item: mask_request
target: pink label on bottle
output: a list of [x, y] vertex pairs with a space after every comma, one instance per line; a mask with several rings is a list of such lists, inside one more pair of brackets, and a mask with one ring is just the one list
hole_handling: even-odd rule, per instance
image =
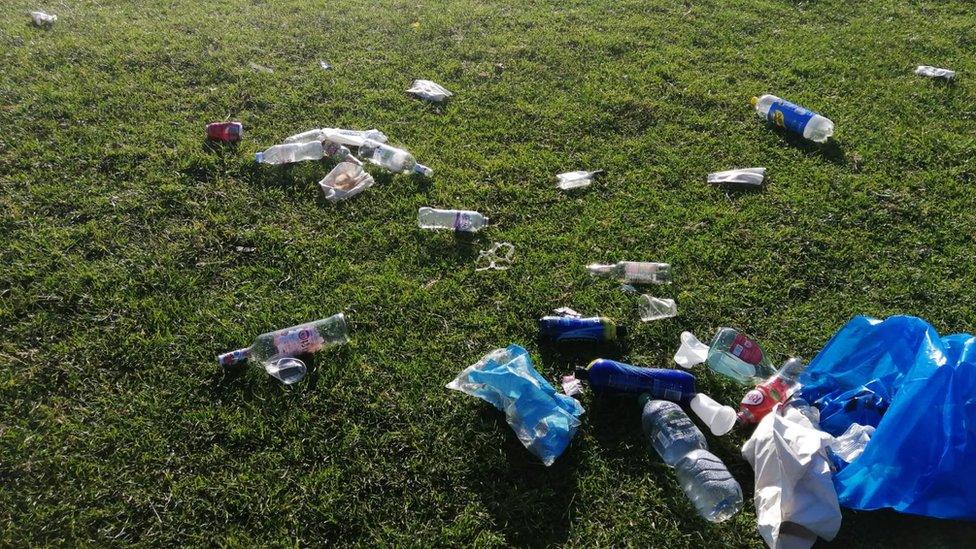
[[320, 349], [324, 345], [324, 340], [313, 326], [305, 326], [288, 330], [275, 335], [274, 343], [279, 355], [296, 355], [306, 353], [312, 353]]
[[741, 404], [745, 406], [756, 406], [760, 405], [764, 400], [764, 395], [760, 390], [754, 389], [745, 394], [742, 400]]
[[730, 346], [730, 352], [741, 360], [750, 364], [757, 365], [761, 362], [763, 355], [759, 346], [745, 335], [740, 333], [736, 335]]

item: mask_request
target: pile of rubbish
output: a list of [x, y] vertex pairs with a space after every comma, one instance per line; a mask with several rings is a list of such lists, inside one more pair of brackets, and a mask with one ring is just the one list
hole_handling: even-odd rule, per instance
[[[740, 451], [755, 471], [754, 502], [761, 535], [770, 547], [809, 547], [819, 538], [831, 541], [841, 527], [841, 507], [864, 510], [888, 508], [937, 518], [976, 519], [976, 482], [966, 466], [976, 462], [976, 340], [963, 334], [942, 338], [924, 321], [911, 317], [892, 317], [884, 321], [857, 316], [841, 329], [809, 364], [798, 358], [788, 358], [778, 367], [755, 339], [734, 328], [720, 327], [706, 345], [689, 331], [682, 332], [673, 359], [678, 368], [649, 368], [600, 357], [561, 377], [560, 391], [535, 369], [530, 353], [517, 343], [488, 352], [445, 386], [483, 400], [500, 410], [524, 447], [548, 467], [567, 451], [583, 423], [586, 394], [633, 399], [647, 443], [673, 473], [697, 514], [711, 522], [725, 521], [743, 509], [743, 489], [720, 458], [712, 452], [694, 417], [716, 438], [734, 431], [750, 435]], [[319, 183], [323, 198], [330, 202], [351, 198], [376, 184], [366, 165], [396, 173], [431, 177], [434, 170], [417, 162], [407, 150], [392, 146], [382, 131], [320, 128], [293, 135], [255, 155], [257, 163], [275, 165], [323, 159], [337, 163]], [[344, 313], [320, 320], [260, 335], [249, 347], [219, 355], [218, 362], [229, 370], [253, 362], [286, 386], [296, 383], [308, 373], [303, 357], [350, 341]], [[587, 264], [590, 276], [610, 278], [636, 296], [638, 319], [648, 322], [677, 317], [675, 299], [652, 295], [648, 289], [672, 283], [671, 264], [643, 261]], [[585, 316], [565, 306], [538, 320], [539, 339], [548, 345], [610, 346], [628, 338], [628, 326], [603, 316]], [[757, 114], [772, 125], [819, 144], [833, 136], [834, 123], [826, 117], [768, 93], [751, 100]], [[489, 218], [477, 211], [420, 207], [417, 219], [420, 228], [477, 234], [488, 227]], [[697, 375], [720, 375], [742, 386], [743, 396], [735, 409], [697, 391], [695, 367], [703, 364]], [[763, 189], [767, 169], [754, 167], [708, 173], [707, 184], [736, 189]], [[505, 270], [511, 266], [516, 246], [496, 241], [478, 255], [475, 270]], [[559, 173], [556, 187], [565, 192], [590, 186], [604, 170]], [[434, 82], [417, 79], [407, 93], [426, 101], [443, 102], [454, 94]], [[207, 138], [228, 143], [240, 142], [244, 130], [238, 121], [208, 124]], [[918, 75], [952, 80], [954, 71], [919, 65]]]

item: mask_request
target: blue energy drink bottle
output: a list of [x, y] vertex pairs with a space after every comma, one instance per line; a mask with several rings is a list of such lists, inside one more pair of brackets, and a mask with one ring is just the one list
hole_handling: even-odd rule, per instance
[[653, 399], [663, 399], [678, 402], [688, 401], [696, 396], [695, 377], [688, 372], [672, 369], [658, 369], [637, 367], [608, 359], [596, 359], [585, 368], [577, 368], [575, 374], [576, 379], [585, 380], [596, 391], [617, 391], [635, 393], [648, 393]]
[[626, 328], [622, 326], [617, 326], [613, 320], [603, 317], [596, 317], [582, 318], [570, 316], [545, 316], [539, 320], [539, 332], [541, 336], [557, 342], [606, 342], [613, 341], [626, 336]]
[[833, 135], [834, 125], [832, 121], [821, 115], [773, 95], [767, 94], [752, 98], [752, 104], [756, 110], [758, 115], [777, 127], [786, 129], [817, 143], [824, 143]]

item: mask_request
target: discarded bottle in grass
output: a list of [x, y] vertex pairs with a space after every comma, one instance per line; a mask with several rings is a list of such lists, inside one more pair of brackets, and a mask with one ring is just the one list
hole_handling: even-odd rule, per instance
[[262, 152], [257, 152], [255, 158], [257, 162], [276, 165], [292, 163], [309, 160], [319, 160], [326, 156], [340, 162], [350, 159], [350, 152], [348, 148], [331, 142], [311, 141], [303, 143], [287, 143], [273, 146]]
[[746, 394], [742, 400], [738, 417], [740, 422], [746, 424], [758, 423], [776, 404], [786, 402], [800, 387], [798, 380], [807, 365], [798, 358], [791, 358], [774, 374]]
[[626, 336], [626, 327], [617, 325], [613, 320], [605, 317], [593, 317], [583, 318], [572, 316], [544, 316], [539, 321], [539, 329], [540, 335], [556, 342], [606, 342], [613, 341]]
[[721, 522], [731, 517], [741, 509], [743, 501], [741, 487], [718, 457], [707, 451], [707, 443], [701, 432], [678, 405], [668, 401], [654, 400], [646, 394], [641, 397], [643, 431], [652, 446], [666, 464], [674, 468], [680, 485], [686, 496], [691, 501], [699, 515], [711, 522]]
[[206, 125], [206, 131], [208, 139], [230, 143], [236, 142], [241, 139], [243, 130], [241, 122], [214, 122]]
[[757, 378], [764, 379], [775, 372], [775, 368], [758, 344], [747, 336], [731, 328], [720, 328], [710, 344], [707, 357], [707, 365], [716, 372], [727, 376], [742, 384], [753, 384]]
[[585, 368], [576, 368], [575, 375], [576, 379], [585, 380], [596, 391], [606, 390], [637, 393], [649, 393], [652, 397], [680, 402], [689, 400], [695, 396], [695, 378], [692, 374], [680, 370], [643, 368], [607, 359], [596, 359]]
[[310, 130], [290, 136], [284, 140], [284, 143], [302, 143], [312, 141], [330, 141], [342, 145], [355, 147], [359, 147], [368, 139], [383, 143], [387, 141], [387, 136], [377, 129], [365, 130], [354, 130], [338, 128], [322, 128]]
[[330, 317], [313, 322], [262, 334], [255, 339], [251, 346], [222, 354], [217, 357], [218, 363], [225, 368], [238, 366], [250, 360], [261, 364], [271, 376], [288, 385], [299, 381], [306, 373], [305, 364], [298, 360], [292, 358], [298, 355], [310, 354], [332, 346], [344, 344], [349, 341], [348, 332], [344, 314], [340, 313]]
[[464, 210], [445, 210], [423, 207], [418, 210], [418, 225], [424, 229], [448, 229], [460, 232], [476, 232], [487, 226], [489, 220], [479, 212]]
[[371, 139], [366, 139], [358, 152], [363, 159], [390, 171], [396, 173], [415, 173], [429, 177], [434, 173], [432, 169], [417, 163], [412, 154], [406, 151]]
[[620, 261], [614, 264], [591, 264], [586, 267], [590, 275], [598, 275], [613, 276], [621, 282], [632, 284], [660, 284], [671, 283], [670, 265], [666, 263]]
[[824, 143], [833, 135], [834, 125], [832, 121], [821, 115], [773, 95], [766, 94], [759, 97], [752, 97], [752, 103], [759, 115], [778, 127], [786, 129], [800, 135], [809, 140], [820, 143]]

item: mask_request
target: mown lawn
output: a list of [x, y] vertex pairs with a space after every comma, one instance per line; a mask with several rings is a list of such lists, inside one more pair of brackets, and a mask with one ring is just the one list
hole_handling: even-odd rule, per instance
[[[498, 412], [443, 385], [490, 349], [516, 341], [531, 350], [538, 370], [553, 381], [580, 360], [545, 351], [535, 342], [535, 319], [560, 305], [620, 319], [633, 332], [620, 358], [645, 366], [668, 366], [682, 329], [706, 338], [719, 326], [738, 326], [755, 335], [778, 361], [795, 354], [810, 358], [854, 314], [923, 316], [944, 333], [976, 331], [976, 19], [971, 1], [622, 0], [577, 2], [224, 0], [7, 0], [0, 16], [0, 545], [437, 545], [764, 546], [755, 528], [751, 470], [739, 455], [743, 434], [709, 440], [748, 494], [744, 512], [720, 526], [698, 520], [668, 469], [645, 449], [633, 400], [585, 398], [585, 423], [567, 453], [547, 469], [523, 449]], [[295, 132], [325, 126], [381, 129], [436, 171], [432, 180], [376, 174], [378, 185], [345, 204], [321, 204], [315, 183], [331, 168], [327, 162], [277, 168], [254, 165], [252, 154]], [[256, 369], [230, 377], [217, 369], [214, 354], [243, 346], [259, 333], [342, 311], [350, 318], [353, 342], [316, 358], [305, 381], [287, 390]], [[972, 546], [975, 526], [878, 512], [847, 513], [835, 546]], [[611, 281], [588, 278], [585, 263], [621, 259], [665, 261], [674, 265], [675, 283], [651, 292], [678, 300], [679, 318], [639, 324], [633, 298]], [[748, 98], [768, 91], [824, 113], [838, 125], [834, 145], [816, 148], [770, 130], [751, 111]], [[470, 240], [417, 229], [415, 212], [422, 205], [479, 209], [491, 218], [489, 230]], [[767, 166], [769, 187], [761, 193], [726, 193], [704, 183], [708, 171], [747, 166]], [[446, 108], [432, 108], [403, 94], [413, 77], [432, 78], [458, 94]], [[476, 253], [498, 240], [516, 245], [516, 264], [508, 272], [473, 272]], [[203, 124], [228, 118], [243, 121], [246, 137], [238, 148], [207, 147]], [[607, 170], [604, 180], [574, 195], [556, 191], [554, 173], [585, 168]], [[739, 402], [741, 387], [699, 370], [699, 386], [726, 404]], [[917, 63], [951, 67], [960, 73], [954, 86], [915, 77]], [[50, 31], [30, 27], [27, 11], [42, 8], [60, 16]]]

